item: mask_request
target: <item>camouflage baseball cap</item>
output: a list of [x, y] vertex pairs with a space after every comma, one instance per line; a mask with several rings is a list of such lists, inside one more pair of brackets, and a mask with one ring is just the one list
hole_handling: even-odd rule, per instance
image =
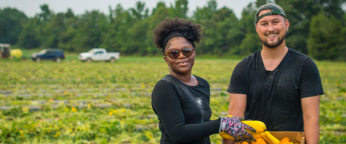
[[[281, 15], [286, 18], [286, 16], [285, 12], [279, 5], [272, 3], [269, 3], [262, 5], [258, 10], [255, 17], [255, 25], [256, 25], [258, 21], [262, 18], [266, 16], [273, 15]], [[272, 11], [265, 14], [258, 16], [259, 13], [263, 10], [268, 10], [267, 9]]]

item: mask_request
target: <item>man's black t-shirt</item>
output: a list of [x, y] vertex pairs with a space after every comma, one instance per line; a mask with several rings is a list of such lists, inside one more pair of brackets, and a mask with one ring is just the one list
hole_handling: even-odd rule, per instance
[[308, 57], [290, 48], [284, 58], [275, 70], [271, 71], [267, 71], [264, 66], [261, 55], [261, 51], [258, 51], [244, 59], [235, 67], [231, 79], [228, 91], [229, 93], [246, 94], [247, 96], [247, 100], [245, 114], [246, 119], [258, 120], [263, 121], [266, 125], [268, 130], [273, 131], [304, 131], [303, 120], [303, 115], [301, 103], [301, 99], [304, 98], [324, 94], [318, 69], [315, 63]]
[[184, 143], [193, 144], [210, 144], [209, 136], [218, 133], [220, 125], [220, 119], [210, 121], [211, 114], [212, 116], [210, 105], [210, 88], [209, 83], [205, 80], [199, 77], [195, 76], [199, 83], [197, 86], [189, 86], [183, 83], [173, 76], [167, 75], [159, 81], [156, 85], [152, 93], [152, 106], [154, 111], [157, 115], [160, 122], [159, 127], [162, 133], [160, 143], [163, 144], [180, 144]]

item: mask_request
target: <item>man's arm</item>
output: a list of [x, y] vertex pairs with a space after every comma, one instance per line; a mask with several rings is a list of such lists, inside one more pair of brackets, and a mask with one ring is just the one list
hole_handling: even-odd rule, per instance
[[[246, 95], [244, 94], [238, 94], [230, 93], [229, 96], [229, 108], [228, 115], [231, 115], [235, 117], [244, 117], [244, 115], [246, 107], [246, 100], [247, 102]], [[223, 139], [223, 144], [232, 144], [235, 142], [232, 140]]]
[[319, 111], [320, 95], [316, 96], [304, 98], [301, 99], [303, 114], [304, 125], [304, 129], [306, 141], [307, 144], [318, 144], [319, 142], [319, 130], [320, 132], [319, 125]]

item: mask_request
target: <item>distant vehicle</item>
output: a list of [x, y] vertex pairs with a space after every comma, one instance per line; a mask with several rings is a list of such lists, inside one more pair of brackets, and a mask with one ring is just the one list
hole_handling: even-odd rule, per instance
[[12, 49], [10, 52], [10, 53], [12, 57], [17, 59], [21, 59], [23, 54], [21, 50], [19, 49]]
[[10, 57], [11, 45], [9, 44], [0, 43], [0, 58], [9, 58]]
[[40, 62], [42, 60], [52, 60], [57, 62], [61, 62], [61, 60], [65, 59], [65, 56], [63, 51], [58, 49], [45, 49], [43, 50], [38, 53], [33, 53], [31, 57], [33, 61]]
[[103, 48], [94, 48], [88, 51], [89, 52], [80, 53], [79, 57], [79, 61], [80, 60], [83, 62], [100, 61], [113, 62], [121, 57], [119, 52], [108, 52]]

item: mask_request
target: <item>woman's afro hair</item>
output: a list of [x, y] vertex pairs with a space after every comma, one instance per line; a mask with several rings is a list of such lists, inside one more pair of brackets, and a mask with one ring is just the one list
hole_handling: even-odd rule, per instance
[[172, 32], [176, 31], [180, 31], [189, 27], [190, 27], [195, 31], [196, 35], [196, 36], [192, 41], [194, 47], [194, 42], [199, 43], [199, 40], [200, 42], [202, 36], [201, 31], [201, 26], [198, 24], [191, 22], [193, 21], [182, 19], [180, 19], [176, 17], [175, 19], [167, 18], [162, 22], [159, 24], [157, 28], [153, 31], [154, 35], [154, 44], [160, 49], [162, 49], [162, 53], [164, 54], [165, 49], [163, 46], [163, 41], [165, 37], [166, 36]]

